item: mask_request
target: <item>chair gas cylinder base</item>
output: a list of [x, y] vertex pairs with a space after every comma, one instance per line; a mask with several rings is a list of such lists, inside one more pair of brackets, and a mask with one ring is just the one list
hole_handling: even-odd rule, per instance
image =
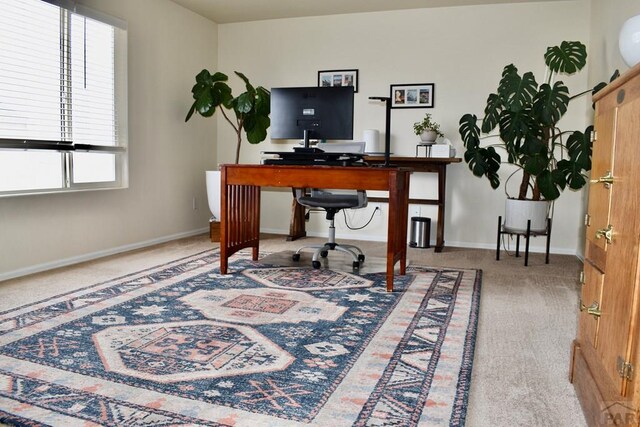
[[315, 249], [312, 260], [312, 266], [319, 269], [321, 266], [320, 258], [327, 258], [329, 251], [333, 250], [342, 252], [350, 255], [353, 260], [353, 269], [359, 269], [361, 264], [365, 261], [365, 256], [361, 249], [356, 246], [347, 244], [337, 244], [335, 238], [335, 214], [342, 209], [351, 208], [360, 208], [366, 206], [367, 202], [366, 196], [366, 192], [360, 191], [351, 195], [335, 194], [315, 189], [310, 195], [306, 195], [302, 191], [296, 190], [298, 193], [296, 198], [301, 205], [313, 208], [323, 208], [326, 212], [326, 219], [330, 221], [328, 241], [320, 245], [311, 245], [302, 247], [295, 252], [292, 257], [293, 261], [300, 261], [300, 252], [306, 249]]
[[525, 256], [524, 265], [528, 267], [530, 237], [546, 236], [546, 241], [545, 264], [549, 264], [550, 237], [551, 233], [551, 225], [552, 223], [551, 218], [547, 218], [546, 228], [542, 231], [536, 230], [531, 230], [531, 220], [527, 221], [527, 230], [517, 230], [506, 227], [502, 224], [502, 216], [499, 216], [498, 221], [497, 241], [496, 252], [496, 260], [500, 260], [500, 247], [502, 235], [506, 234], [511, 235], [516, 235], [516, 249], [515, 256], [520, 257], [519, 245], [521, 236], [526, 239], [525, 248]]

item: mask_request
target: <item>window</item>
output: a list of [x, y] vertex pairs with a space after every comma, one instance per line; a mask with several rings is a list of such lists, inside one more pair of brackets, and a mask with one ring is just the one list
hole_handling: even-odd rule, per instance
[[119, 20], [82, 7], [67, 0], [3, 0], [0, 4], [0, 196], [106, 188], [127, 187], [127, 147], [126, 24]]

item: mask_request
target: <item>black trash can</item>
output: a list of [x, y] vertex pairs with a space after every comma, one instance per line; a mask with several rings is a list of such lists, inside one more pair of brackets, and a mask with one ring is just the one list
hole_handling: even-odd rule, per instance
[[409, 246], [419, 248], [430, 248], [430, 229], [431, 219], [427, 217], [412, 217], [411, 222], [410, 239]]

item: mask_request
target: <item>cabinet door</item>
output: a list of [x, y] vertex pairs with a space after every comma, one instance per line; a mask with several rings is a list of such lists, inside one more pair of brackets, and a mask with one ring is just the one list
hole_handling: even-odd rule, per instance
[[[638, 242], [640, 234], [640, 188], [638, 181], [638, 169], [640, 165], [640, 146], [637, 139], [640, 134], [640, 97], [624, 102], [617, 109], [615, 152], [613, 166], [614, 181], [610, 189], [611, 195], [610, 220], [613, 231], [612, 242], [606, 246], [607, 267], [603, 283], [601, 312], [598, 336], [599, 343], [597, 351], [607, 376], [613, 386], [625, 397], [627, 383], [618, 372], [618, 357], [627, 362], [632, 360], [632, 347], [635, 343], [632, 329], [633, 307], [638, 265]], [[617, 91], [616, 98], [619, 102], [625, 98]], [[640, 87], [640, 78], [629, 83], [636, 83], [635, 87]], [[630, 90], [628, 83], [626, 90]]]
[[[603, 182], [592, 182], [598, 180], [613, 172], [613, 154], [615, 147], [615, 141], [614, 134], [617, 110], [613, 107], [597, 113], [595, 120], [596, 138], [593, 145], [591, 180], [589, 191], [588, 214], [586, 225], [586, 257], [602, 271], [606, 271], [606, 240], [598, 235], [595, 231], [607, 229], [610, 220], [611, 185]], [[599, 111], [602, 106], [598, 105]]]

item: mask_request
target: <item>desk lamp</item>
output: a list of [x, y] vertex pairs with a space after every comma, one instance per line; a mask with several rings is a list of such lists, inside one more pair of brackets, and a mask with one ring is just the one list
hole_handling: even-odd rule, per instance
[[369, 97], [370, 100], [377, 100], [386, 102], [386, 112], [385, 135], [385, 149], [384, 154], [385, 158], [384, 162], [383, 167], [390, 167], [390, 137], [391, 115], [391, 97]]

